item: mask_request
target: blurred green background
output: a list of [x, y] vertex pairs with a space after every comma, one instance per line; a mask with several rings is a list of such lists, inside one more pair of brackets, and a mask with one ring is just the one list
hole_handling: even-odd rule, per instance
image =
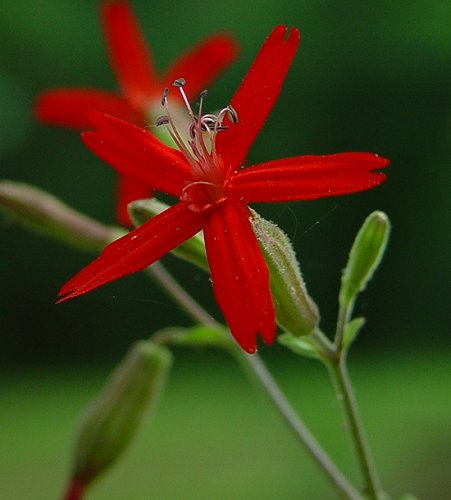
[[[164, 69], [181, 51], [220, 29], [236, 35], [242, 49], [238, 60], [210, 89], [207, 104], [213, 110], [228, 102], [265, 37], [277, 23], [300, 27], [302, 43], [276, 107], [249, 155], [249, 163], [288, 156], [370, 150], [391, 159], [388, 182], [376, 190], [346, 197], [258, 207], [262, 214], [280, 224], [294, 242], [311, 295], [321, 307], [323, 330], [333, 330], [340, 273], [354, 235], [364, 218], [375, 208], [388, 212], [394, 227], [385, 261], [356, 309], [369, 320], [351, 357], [365, 423], [386, 488], [396, 496], [407, 490], [427, 498], [451, 498], [450, 455], [449, 295], [451, 144], [451, 4], [446, 1], [373, 1], [263, 0], [257, 3], [238, 1], [216, 3], [188, 0], [175, 3], [136, 1], [132, 2], [159, 68]], [[72, 432], [80, 412], [133, 340], [141, 338], [168, 324], [190, 324], [184, 314], [143, 275], [131, 276], [74, 301], [54, 306], [58, 288], [93, 257], [1, 222], [0, 305], [2, 386], [0, 491], [10, 499], [55, 498], [62, 489], [68, 467]], [[243, 376], [229, 359], [217, 353], [176, 350], [175, 370], [155, 423], [147, 427], [126, 460], [93, 488], [91, 498], [225, 499], [334, 498], [331, 491], [267, 405], [243, 383]], [[0, 5], [0, 141], [1, 177], [29, 182], [52, 192], [76, 208], [104, 222], [112, 223], [113, 172], [84, 147], [76, 134], [34, 123], [31, 110], [36, 93], [49, 87], [86, 85], [113, 90], [115, 82], [101, 37], [96, 1], [43, 0], [39, 2], [17, 0]], [[277, 347], [261, 349], [272, 371], [345, 470], [355, 473], [336, 403], [322, 371], [314, 363], [297, 358]], [[169, 257], [164, 260], [181, 282], [216, 315], [207, 275]]]

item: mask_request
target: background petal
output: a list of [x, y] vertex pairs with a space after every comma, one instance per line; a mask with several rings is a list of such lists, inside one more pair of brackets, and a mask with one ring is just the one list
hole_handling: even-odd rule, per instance
[[224, 161], [226, 168], [230, 167], [236, 170], [241, 166], [251, 145], [267, 118], [280, 92], [284, 79], [293, 59], [299, 43], [300, 35], [298, 29], [291, 29], [285, 40], [287, 29], [283, 26], [278, 26], [272, 32], [261, 48], [255, 60], [246, 75], [242, 83], [232, 98], [231, 103], [238, 115], [239, 123], [230, 125], [229, 130], [217, 135], [217, 149]]
[[117, 184], [116, 218], [121, 225], [127, 227], [134, 227], [130, 219], [127, 208], [129, 203], [136, 200], [150, 198], [153, 193], [153, 189], [144, 183], [119, 174]]
[[261, 335], [266, 343], [271, 343], [275, 337], [275, 314], [269, 286], [269, 273], [257, 241], [249, 222], [249, 210], [242, 204], [226, 202], [212, 211], [204, 229], [205, 244], [211, 272], [214, 294], [233, 335], [244, 350], [250, 354], [256, 351], [257, 335]]
[[165, 87], [170, 87], [175, 79], [182, 77], [187, 81], [185, 90], [189, 99], [193, 99], [197, 98], [199, 93], [207, 87], [217, 75], [227, 67], [236, 57], [238, 50], [237, 45], [233, 38], [225, 34], [218, 34], [208, 38], [175, 61], [167, 71], [162, 79], [162, 89]]
[[385, 174], [373, 171], [387, 166], [389, 161], [374, 154], [368, 153], [342, 153], [322, 156], [303, 156], [272, 161], [245, 168], [235, 174], [227, 185], [227, 194], [234, 196], [245, 202], [278, 202], [296, 200], [306, 200], [361, 191], [375, 187], [382, 183], [386, 178]]
[[142, 115], [134, 110], [127, 101], [127, 100], [113, 93], [89, 88], [56, 88], [42, 93], [39, 95], [35, 105], [34, 112], [37, 119], [48, 124], [57, 125], [80, 130], [91, 128], [92, 125], [88, 117], [89, 113], [95, 111], [108, 114], [139, 125], [144, 125], [144, 121]]
[[161, 92], [155, 72], [151, 54], [146, 44], [142, 33], [136, 21], [128, 2], [122, 1], [105, 2], [102, 8], [102, 19], [111, 63], [116, 74], [120, 87], [127, 98], [134, 107], [141, 109], [148, 103], [149, 99]]

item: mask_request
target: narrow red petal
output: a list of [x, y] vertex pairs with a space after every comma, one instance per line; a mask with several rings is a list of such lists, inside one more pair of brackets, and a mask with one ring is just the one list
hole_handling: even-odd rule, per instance
[[272, 343], [275, 338], [275, 314], [269, 284], [269, 273], [257, 241], [249, 222], [249, 211], [246, 206], [238, 203], [225, 202], [216, 209], [211, 212], [210, 217], [204, 229], [205, 243], [211, 272], [214, 294], [233, 335], [242, 348], [249, 353], [255, 352], [257, 343], [257, 335], [261, 335], [266, 343]]
[[164, 76], [162, 87], [170, 87], [175, 79], [182, 77], [187, 81], [185, 89], [189, 99], [195, 99], [201, 91], [205, 89], [215, 77], [227, 67], [236, 57], [238, 50], [237, 45], [233, 38], [225, 34], [219, 34], [210, 37], [179, 58], [167, 71]]
[[350, 193], [369, 189], [377, 186], [385, 180], [385, 174], [373, 171], [386, 167], [390, 162], [386, 159], [370, 153], [342, 153], [322, 156], [303, 156], [272, 161], [245, 168], [234, 174], [227, 185], [227, 195], [235, 197], [244, 202], [278, 202], [296, 200], [305, 200]]
[[236, 170], [241, 166], [251, 145], [267, 118], [279, 94], [287, 72], [290, 66], [298, 46], [300, 37], [299, 30], [291, 29], [285, 40], [287, 29], [283, 26], [277, 26], [263, 45], [242, 83], [231, 100], [231, 104], [238, 114], [239, 122], [235, 124], [230, 124], [229, 130], [217, 135], [217, 150], [222, 157], [226, 166]]
[[186, 203], [180, 202], [126, 235], [107, 246], [99, 257], [83, 269], [63, 286], [59, 294], [60, 302], [86, 293], [124, 276], [141, 270], [154, 262], [202, 229], [206, 216], [189, 210]]
[[144, 129], [107, 115], [92, 114], [91, 119], [96, 130], [83, 133], [82, 140], [94, 153], [120, 173], [141, 182], [158, 190], [174, 196], [179, 197], [183, 188], [192, 178], [191, 168], [180, 152], [165, 145]]
[[120, 86], [132, 105], [138, 109], [142, 109], [148, 102], [150, 98], [155, 97], [160, 91], [152, 60], [151, 54], [148, 49], [141, 31], [132, 12], [128, 1], [111, 1], [104, 4], [102, 10], [102, 19], [111, 62], [119, 82]]
[[88, 88], [57, 88], [41, 93], [38, 97], [35, 105], [34, 112], [37, 119], [45, 123], [81, 130], [91, 128], [91, 124], [88, 116], [90, 112], [96, 111], [108, 114], [139, 125], [143, 125], [144, 121], [142, 115], [136, 112], [125, 99], [115, 94], [99, 90]]
[[150, 198], [153, 194], [153, 190], [148, 185], [125, 176], [119, 175], [117, 185], [116, 217], [119, 224], [125, 227], [133, 227], [133, 223], [132, 223], [128, 213], [128, 204], [136, 200]]

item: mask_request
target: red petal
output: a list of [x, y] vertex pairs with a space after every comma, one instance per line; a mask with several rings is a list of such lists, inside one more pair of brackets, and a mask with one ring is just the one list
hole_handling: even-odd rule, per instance
[[128, 2], [124, 1], [106, 2], [102, 9], [102, 19], [111, 62], [122, 90], [133, 106], [142, 110], [149, 100], [161, 92], [153, 65], [151, 54], [148, 49], [141, 31], [136, 21]]
[[116, 216], [119, 224], [125, 227], [133, 227], [133, 226], [128, 213], [128, 204], [136, 200], [150, 198], [154, 191], [147, 185], [125, 176], [120, 175], [118, 179], [117, 193]]
[[296, 51], [300, 37], [298, 30], [294, 29], [290, 31], [287, 40], [285, 37], [287, 29], [283, 26], [277, 26], [270, 35], [261, 48], [255, 60], [232, 99], [231, 103], [238, 115], [239, 123], [230, 125], [229, 130], [219, 133], [217, 139], [217, 149], [224, 161], [226, 168], [230, 167], [235, 170], [242, 165], [249, 148], [266, 120], [280, 92], [281, 87]]
[[191, 168], [181, 153], [165, 145], [146, 130], [107, 115], [91, 114], [91, 120], [97, 130], [83, 133], [82, 140], [93, 152], [123, 175], [134, 179], [165, 193], [179, 197], [183, 188], [192, 178]]
[[226, 202], [211, 212], [209, 220], [204, 228], [205, 244], [210, 267], [215, 296], [233, 335], [242, 348], [249, 353], [256, 352], [257, 334], [261, 335], [266, 343], [272, 343], [275, 338], [275, 320], [274, 309], [269, 286], [269, 273], [257, 241], [249, 222], [249, 210], [242, 204]]
[[207, 39], [182, 56], [168, 69], [163, 78], [162, 88], [171, 86], [174, 80], [183, 77], [187, 83], [185, 90], [189, 99], [195, 99], [201, 91], [205, 89], [213, 79], [231, 63], [236, 57], [238, 49], [234, 39], [225, 34], [218, 34]]
[[186, 203], [180, 202], [126, 235], [107, 246], [99, 257], [83, 269], [63, 286], [59, 294], [61, 298], [59, 302], [84, 294], [99, 287], [124, 276], [141, 270], [148, 266], [202, 229], [206, 216], [202, 214], [193, 212], [187, 208]]
[[227, 196], [233, 195], [245, 202], [277, 202], [295, 200], [303, 200], [345, 194], [369, 189], [377, 186], [385, 180], [385, 174], [372, 171], [383, 168], [389, 164], [388, 160], [371, 153], [342, 153], [323, 156], [303, 156], [272, 161], [256, 165], [236, 172], [229, 182], [227, 188]]
[[133, 109], [125, 99], [112, 93], [88, 88], [62, 88], [47, 91], [40, 94], [35, 105], [34, 113], [37, 119], [45, 123], [78, 129], [84, 129], [91, 128], [91, 124], [88, 118], [88, 114], [93, 111], [103, 112], [137, 124], [144, 124], [143, 117]]

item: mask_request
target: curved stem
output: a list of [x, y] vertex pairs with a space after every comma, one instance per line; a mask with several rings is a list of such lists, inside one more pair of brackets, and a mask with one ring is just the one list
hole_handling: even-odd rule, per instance
[[[342, 474], [328, 456], [296, 413], [258, 355], [248, 355], [237, 349], [233, 349], [232, 352], [241, 365], [254, 376], [278, 411], [310, 455], [320, 467], [340, 493], [350, 500], [361, 500], [361, 496]], [[178, 303], [193, 320], [207, 326], [219, 326], [218, 322], [213, 318], [201, 307], [167, 271], [162, 264], [157, 262], [145, 270], [153, 277], [174, 301]]]
[[258, 355], [248, 355], [241, 351], [237, 351], [236, 356], [242, 364], [247, 365], [247, 370], [251, 369], [260, 384], [265, 390], [268, 397], [277, 409], [290, 428], [294, 433], [298, 440], [336, 488], [339, 490], [344, 497], [350, 500], [361, 500], [362, 498], [358, 492], [341, 473], [335, 464], [326, 453], [307, 427], [295, 412], [261, 359]]

